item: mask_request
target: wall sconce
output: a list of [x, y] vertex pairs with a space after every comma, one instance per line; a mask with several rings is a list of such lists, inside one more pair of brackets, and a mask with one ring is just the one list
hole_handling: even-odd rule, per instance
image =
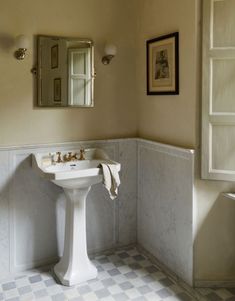
[[103, 56], [102, 61], [102, 62], [104, 65], [108, 65], [114, 56], [116, 55], [117, 51], [117, 47], [113, 44], [106, 44], [104, 50], [105, 56]]
[[28, 38], [24, 35], [20, 35], [15, 38], [15, 44], [16, 48], [18, 48], [15, 52], [15, 58], [19, 60], [23, 60], [25, 57], [27, 49], [29, 46], [29, 42]]

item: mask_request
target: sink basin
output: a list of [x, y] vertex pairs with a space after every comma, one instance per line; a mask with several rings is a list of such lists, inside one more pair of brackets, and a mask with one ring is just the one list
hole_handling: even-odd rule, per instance
[[80, 160], [58, 163], [52, 163], [48, 157], [49, 156], [48, 152], [47, 154], [42, 153], [33, 155], [33, 166], [43, 177], [64, 188], [78, 188], [87, 187], [97, 183], [101, 182], [103, 177], [102, 175], [101, 168], [98, 166], [102, 163], [111, 164], [115, 164], [119, 172], [120, 170], [120, 164], [114, 161], [110, 160], [106, 153], [100, 149], [85, 149], [85, 160], [78, 161]]
[[[110, 160], [108, 156], [102, 149], [85, 149], [85, 160], [78, 160], [66, 162], [55, 163], [49, 153], [41, 153], [33, 154], [33, 168], [43, 177], [51, 181], [55, 184], [63, 188], [66, 198], [66, 216], [65, 233], [64, 250], [63, 255], [59, 262], [54, 266], [54, 273], [61, 283], [68, 286], [75, 285], [94, 278], [97, 276], [97, 269], [89, 259], [87, 253], [86, 224], [86, 198], [92, 185], [102, 182], [103, 177], [102, 170], [100, 166], [101, 163], [111, 164], [115, 166], [118, 172], [122, 166], [117, 162]], [[73, 154], [77, 150], [71, 150]]]

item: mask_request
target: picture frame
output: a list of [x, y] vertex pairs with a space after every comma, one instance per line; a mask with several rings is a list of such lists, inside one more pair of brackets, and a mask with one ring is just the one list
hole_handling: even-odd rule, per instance
[[176, 32], [165, 35], [146, 41], [147, 61], [147, 95], [175, 95], [179, 94], [179, 32]]
[[55, 78], [54, 81], [54, 102], [60, 103], [61, 101], [61, 78]]
[[58, 58], [59, 54], [58, 44], [57, 44], [51, 47], [51, 68], [53, 69], [58, 68], [59, 60]]

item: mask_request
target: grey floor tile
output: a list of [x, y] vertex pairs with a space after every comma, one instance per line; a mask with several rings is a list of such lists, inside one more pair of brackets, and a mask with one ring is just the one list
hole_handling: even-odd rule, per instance
[[78, 287], [78, 292], [82, 295], [86, 294], [90, 292], [91, 292], [91, 290], [89, 286], [88, 285], [84, 285], [80, 287]]
[[141, 278], [145, 283], [150, 283], [155, 281], [153, 277], [151, 275], [147, 275]]
[[47, 292], [46, 289], [42, 289], [42, 290], [35, 291], [34, 294], [36, 298], [41, 298], [47, 296]]
[[58, 294], [57, 294], [53, 296], [51, 296], [52, 301], [67, 301], [65, 295], [62, 293]]
[[118, 256], [123, 259], [130, 257], [130, 255], [128, 253], [124, 252], [120, 253], [119, 252]]
[[147, 301], [147, 299], [143, 296], [139, 297], [136, 298], [132, 300], [134, 301]]
[[98, 259], [98, 262], [102, 264], [110, 262], [108, 261], [110, 260], [106, 257], [105, 257]]
[[124, 301], [129, 300], [129, 297], [124, 293], [121, 293], [113, 295], [113, 297], [115, 300], [116, 301]]
[[10, 282], [2, 284], [2, 289], [5, 291], [10, 290], [16, 288], [16, 283], [14, 282]]
[[23, 295], [32, 291], [31, 287], [32, 286], [28, 285], [26, 286], [25, 286], [18, 288], [19, 294], [22, 295]]
[[125, 266], [124, 265], [126, 264], [122, 261], [118, 261], [113, 264], [117, 267]]
[[101, 266], [97, 266], [98, 273], [99, 272], [104, 271], [103, 267]]
[[172, 295], [170, 291], [168, 289], [164, 288], [162, 289], [161, 289], [156, 292], [158, 296], [162, 298], [163, 299], [168, 297]]
[[110, 295], [109, 291], [105, 288], [100, 290], [95, 291], [95, 293], [99, 299], [106, 297]]
[[152, 291], [152, 289], [147, 285], [143, 285], [145, 286], [141, 286], [137, 288], [138, 291], [143, 295], [144, 295]]
[[110, 286], [115, 285], [115, 281], [111, 278], [106, 279], [102, 280], [102, 282], [105, 287], [109, 287]]
[[137, 261], [140, 261], [145, 260], [145, 257], [139, 254], [132, 257]]
[[134, 272], [129, 272], [125, 274], [125, 277], [129, 279], [133, 279], [137, 278], [137, 274]]
[[131, 263], [133, 264], [129, 264], [129, 267], [133, 270], [137, 270], [142, 268], [142, 266], [137, 263]]
[[118, 285], [122, 288], [121, 289], [125, 291], [126, 290], [130, 289], [134, 287], [130, 282], [126, 281], [127, 282], [124, 282]]
[[191, 295], [190, 297], [187, 293], [183, 292], [176, 295], [180, 298], [181, 301], [193, 301]]
[[52, 286], [57, 284], [55, 280], [52, 278], [50, 279], [48, 279], [44, 281], [44, 282], [47, 287]]
[[41, 275], [36, 275], [29, 277], [29, 279], [30, 283], [34, 283], [42, 281], [42, 279]]
[[120, 274], [119, 270], [115, 268], [115, 269], [110, 270], [107, 272], [111, 275], [109, 276], [115, 276], [119, 274]]

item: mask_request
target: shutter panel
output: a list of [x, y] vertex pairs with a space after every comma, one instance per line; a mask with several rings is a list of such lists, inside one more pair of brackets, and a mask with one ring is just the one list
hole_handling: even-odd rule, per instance
[[91, 84], [92, 78], [90, 65], [91, 63], [89, 59], [90, 57], [89, 53], [91, 48], [85, 48], [83, 49], [69, 49], [68, 53], [69, 57], [68, 62], [69, 68], [68, 72], [69, 72], [68, 80], [69, 92], [68, 99], [69, 97], [69, 105], [75, 105], [79, 106], [90, 105], [89, 101], [91, 96], [90, 94]]
[[202, 156], [201, 160], [202, 164], [202, 178], [206, 179], [225, 180], [235, 180], [235, 17], [235, 0], [203, 0], [203, 14], [202, 71]]

